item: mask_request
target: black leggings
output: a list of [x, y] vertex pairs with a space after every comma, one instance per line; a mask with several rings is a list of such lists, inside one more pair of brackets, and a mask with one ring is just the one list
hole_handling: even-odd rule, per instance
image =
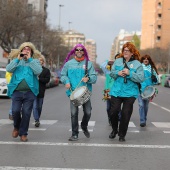
[[[135, 97], [117, 97], [111, 96], [111, 107], [110, 111], [112, 127], [113, 131], [117, 132], [118, 130], [118, 135], [121, 137], [125, 137], [127, 132], [128, 126], [133, 110], [133, 105], [136, 99]], [[119, 130], [118, 129], [118, 115], [120, 111], [121, 109], [121, 117], [119, 126]], [[122, 105], [122, 110], [121, 108]]]

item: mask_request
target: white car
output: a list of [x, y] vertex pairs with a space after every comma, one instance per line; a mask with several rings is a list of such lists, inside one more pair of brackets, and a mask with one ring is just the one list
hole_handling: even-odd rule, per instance
[[4, 68], [0, 68], [0, 96], [7, 96], [7, 82], [5, 76], [6, 73], [6, 69]]

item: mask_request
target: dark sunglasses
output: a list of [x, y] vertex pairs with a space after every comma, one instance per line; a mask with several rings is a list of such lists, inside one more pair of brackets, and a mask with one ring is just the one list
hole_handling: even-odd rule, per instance
[[84, 51], [84, 49], [77, 49], [74, 51]]

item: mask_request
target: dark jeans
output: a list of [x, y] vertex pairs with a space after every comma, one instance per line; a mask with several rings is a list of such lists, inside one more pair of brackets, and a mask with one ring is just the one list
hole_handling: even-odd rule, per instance
[[[14, 128], [18, 129], [19, 131], [19, 136], [26, 135], [28, 135], [28, 131], [30, 119], [31, 113], [33, 108], [33, 104], [35, 96], [33, 92], [31, 91], [26, 92], [14, 91], [13, 95], [12, 96], [12, 110], [14, 122]], [[21, 111], [22, 109], [22, 113]]]
[[[75, 136], [73, 135], [78, 135], [79, 131], [78, 117], [79, 109], [78, 107], [73, 105], [71, 101], [70, 102], [71, 117], [72, 131], [72, 135]], [[83, 106], [83, 110], [84, 114], [82, 120], [81, 125], [83, 129], [86, 129], [88, 125], [89, 119], [90, 121], [92, 107], [91, 106], [91, 102], [89, 99], [85, 104], [81, 105]]]
[[37, 98], [36, 96], [34, 101], [33, 108], [33, 114], [35, 121], [39, 121], [41, 115], [43, 102], [44, 98]]
[[[111, 96], [111, 108], [110, 112], [111, 118], [112, 128], [114, 131], [118, 131], [118, 115], [121, 109], [121, 117], [119, 125], [119, 131], [118, 133], [120, 137], [125, 137], [126, 135], [129, 123], [133, 110], [133, 105], [136, 99], [135, 97], [117, 97]], [[121, 108], [121, 104], [122, 106], [122, 111]]]
[[[111, 99], [108, 99], [106, 102], [106, 109], [109, 121], [111, 118], [110, 112], [111, 108]], [[118, 120], [120, 120], [121, 116], [121, 111], [120, 109], [118, 116]]]

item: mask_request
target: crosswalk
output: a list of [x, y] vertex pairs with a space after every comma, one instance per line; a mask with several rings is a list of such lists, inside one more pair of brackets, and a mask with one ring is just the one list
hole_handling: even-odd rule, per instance
[[[136, 133], [140, 133], [144, 129], [146, 129], [146, 131], [149, 131], [150, 128], [156, 128], [160, 130], [161, 131], [166, 134], [170, 134], [170, 122], [152, 122], [144, 128], [142, 128], [138, 125], [140, 124], [134, 124], [136, 123], [131, 121], [129, 124], [128, 132]], [[57, 120], [42, 120], [40, 121], [41, 125], [39, 128], [35, 127], [34, 126], [34, 122], [30, 122], [31, 125], [29, 129], [31, 131], [46, 131], [48, 127], [52, 126], [53, 125], [58, 123], [58, 126], [61, 121]], [[0, 119], [0, 126], [1, 128], [6, 125], [11, 125], [14, 123], [10, 120], [8, 119]], [[88, 128], [90, 132], [93, 132], [96, 125], [97, 126], [99, 122], [98, 123], [95, 121], [89, 121]], [[71, 128], [69, 128], [68, 131], [71, 131]], [[79, 126], [81, 123], [81, 121], [79, 121]], [[80, 131], [82, 131], [81, 127], [79, 130]], [[70, 122], [69, 123], [70, 125]]]

